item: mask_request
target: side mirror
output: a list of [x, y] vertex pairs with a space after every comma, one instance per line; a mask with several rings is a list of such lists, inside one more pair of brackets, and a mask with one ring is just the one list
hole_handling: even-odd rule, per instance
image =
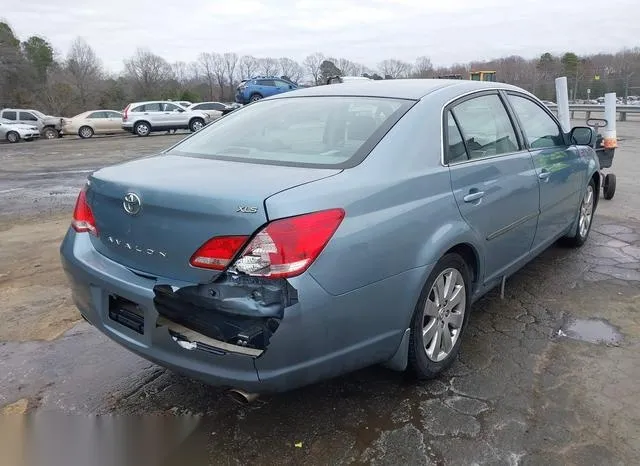
[[569, 134], [571, 143], [577, 145], [592, 146], [594, 141], [594, 131], [589, 127], [583, 127], [579, 126], [573, 128]]

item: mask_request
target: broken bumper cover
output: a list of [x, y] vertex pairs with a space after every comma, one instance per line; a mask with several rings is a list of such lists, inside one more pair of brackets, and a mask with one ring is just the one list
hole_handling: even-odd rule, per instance
[[213, 385], [238, 388], [259, 393], [285, 391], [389, 360], [398, 350], [410, 317], [399, 318], [400, 309], [414, 309], [414, 297], [398, 292], [410, 281], [420, 281], [425, 270], [415, 269], [340, 296], [329, 295], [309, 273], [270, 286], [250, 277], [235, 278], [222, 274], [211, 284], [202, 285], [142, 276], [98, 253], [86, 234], [77, 234], [70, 228], [61, 246], [62, 263], [71, 285], [74, 301], [84, 317], [105, 335], [139, 355], [160, 365]]

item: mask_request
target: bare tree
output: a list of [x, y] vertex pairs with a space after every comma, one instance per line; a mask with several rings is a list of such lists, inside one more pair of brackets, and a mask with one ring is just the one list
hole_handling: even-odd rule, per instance
[[403, 78], [408, 77], [412, 69], [412, 65], [406, 62], [400, 60], [394, 59], [388, 59], [383, 61], [378, 65], [381, 72], [385, 76], [390, 76], [394, 78]]
[[240, 79], [249, 79], [255, 75], [257, 71], [259, 66], [258, 61], [254, 56], [246, 55], [241, 58], [239, 63], [240, 73]]
[[272, 76], [277, 75], [280, 67], [278, 60], [270, 57], [265, 58], [258, 59], [260, 73], [266, 76]]
[[225, 91], [226, 73], [227, 71], [225, 61], [223, 56], [217, 53], [212, 54], [213, 60], [213, 74], [215, 78], [219, 92], [219, 100], [225, 100]]
[[201, 53], [198, 59], [200, 67], [207, 82], [208, 88], [208, 100], [213, 100], [216, 80], [216, 75], [214, 70], [216, 69], [216, 59], [215, 54], [209, 53]]
[[416, 60], [414, 67], [414, 76], [418, 78], [425, 78], [429, 77], [433, 75], [433, 66], [431, 61], [428, 57], [424, 56], [419, 56]]
[[235, 79], [236, 69], [238, 62], [238, 57], [236, 53], [224, 53], [223, 57], [225, 70], [226, 70], [226, 74], [230, 89], [230, 93], [233, 94], [234, 85]]
[[312, 77], [316, 85], [320, 84], [319, 83], [320, 73], [321, 72], [320, 67], [323, 62], [327, 58], [321, 53], [317, 52], [313, 54], [306, 57], [303, 64], [306, 70]]
[[137, 88], [138, 95], [143, 98], [152, 98], [161, 94], [167, 81], [173, 77], [173, 73], [171, 67], [166, 60], [146, 49], [142, 48], [138, 48], [133, 57], [125, 61], [125, 68], [128, 75], [134, 82]]
[[296, 61], [286, 57], [284, 57], [279, 59], [280, 71], [281, 75], [287, 77], [293, 81], [296, 82], [300, 80], [304, 72], [301, 66]]
[[95, 89], [102, 76], [102, 69], [100, 61], [91, 47], [84, 39], [78, 37], [73, 42], [67, 55], [66, 68], [78, 93], [81, 106], [86, 108], [88, 106], [89, 94], [92, 89]]
[[176, 81], [182, 86], [186, 84], [189, 78], [189, 71], [188, 66], [185, 62], [181, 61], [177, 61], [171, 65]]

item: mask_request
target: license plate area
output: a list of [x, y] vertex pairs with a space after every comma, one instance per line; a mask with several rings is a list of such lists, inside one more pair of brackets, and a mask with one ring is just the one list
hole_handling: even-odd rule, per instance
[[128, 328], [141, 335], [144, 335], [144, 311], [136, 304], [119, 296], [109, 295], [109, 318], [113, 321], [123, 326]]

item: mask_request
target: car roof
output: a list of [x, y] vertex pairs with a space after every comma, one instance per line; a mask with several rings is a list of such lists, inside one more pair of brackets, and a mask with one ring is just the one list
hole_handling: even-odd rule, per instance
[[349, 81], [335, 85], [323, 85], [299, 89], [269, 97], [269, 99], [287, 98], [309, 96], [346, 96], [381, 97], [417, 100], [440, 89], [449, 88], [460, 92], [461, 94], [478, 90], [499, 88], [521, 90], [515, 86], [494, 82], [483, 82], [467, 80], [429, 79], [394, 79], [392, 80], [375, 80], [363, 81], [359, 80]]

